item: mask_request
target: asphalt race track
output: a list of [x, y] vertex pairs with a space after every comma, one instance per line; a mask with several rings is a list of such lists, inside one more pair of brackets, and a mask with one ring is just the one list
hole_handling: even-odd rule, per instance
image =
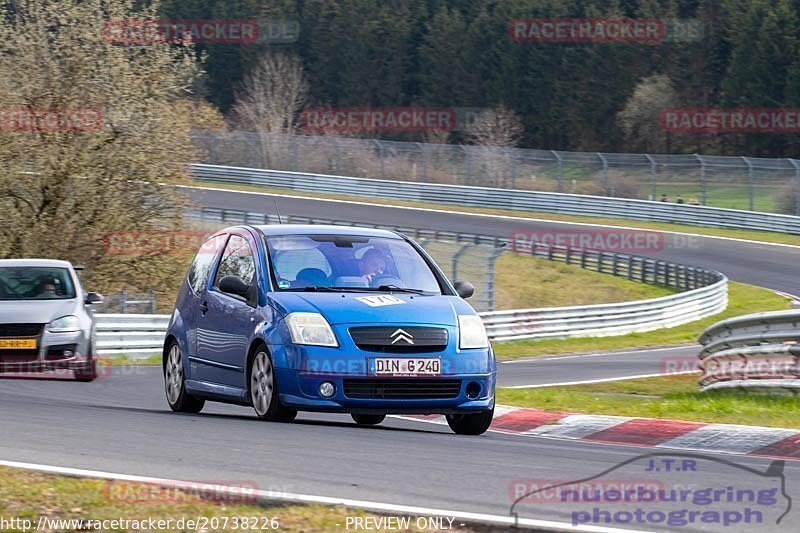
[[[302, 414], [294, 424], [259, 422], [249, 408], [209, 404], [201, 415], [181, 415], [170, 412], [165, 403], [159, 367], [128, 367], [87, 385], [70, 381], [0, 379], [1, 458], [9, 460], [182, 480], [232, 484], [248, 482], [266, 490], [330, 496], [507, 516], [516, 494], [512, 488], [557, 480], [576, 480], [591, 477], [650, 450], [633, 447], [590, 444], [492, 432], [478, 437], [455, 436], [446, 427], [423, 422], [389, 419], [378, 428], [357, 428], [347, 416]], [[766, 472], [770, 459], [718, 455], [719, 460], [731, 460], [734, 464], [704, 460], [698, 472], [620, 473], [615, 479], [657, 479], [666, 486], [698, 485], [713, 479], [716, 486], [756, 489], [771, 481], [741, 470], [743, 466]], [[549, 502], [527, 503], [518, 509], [522, 518], [570, 521], [574, 506]], [[787, 494], [794, 499], [800, 494], [800, 463], [788, 461], [785, 470]], [[784, 500], [766, 512], [760, 530], [781, 530], [774, 523], [785, 507]], [[714, 524], [680, 527], [684, 531], [732, 529]], [[671, 529], [639, 525], [638, 529]]]
[[[508, 516], [521, 486], [588, 479], [610, 470], [604, 479], [651, 480], [665, 486], [713, 486], [758, 490], [766, 484], [775, 489], [778, 478], [759, 475], [773, 462], [766, 458], [706, 454], [697, 470], [642, 470], [642, 458], [618, 470], [618, 465], [655, 450], [491, 432], [478, 437], [455, 436], [444, 426], [393, 417], [377, 428], [355, 427], [349, 416], [300, 414], [295, 424], [259, 422], [249, 408], [209, 404], [200, 415], [180, 415], [168, 411], [159, 367], [120, 367], [109, 376], [87, 384], [55, 379], [0, 379], [0, 459], [155, 477], [218, 483], [255, 483], [260, 489]], [[697, 237], [689, 248], [670, 245], [686, 238], [667, 234], [664, 248], [652, 256], [720, 270], [732, 279], [797, 294], [796, 248]], [[580, 226], [498, 217], [486, 217], [353, 204], [348, 205], [344, 216], [341, 203], [278, 196], [282, 214], [407, 226], [426, 227], [507, 237], [514, 231], [565, 231]], [[665, 359], [696, 356], [696, 346], [618, 353], [547, 357], [499, 364], [501, 386], [537, 385], [661, 373]], [[200, 205], [258, 212], [273, 212], [272, 197], [236, 192], [190, 190], [191, 198]], [[537, 500], [516, 506], [520, 517], [571, 522], [576, 505]], [[788, 530], [797, 520], [792, 512], [777, 526], [775, 522], [787, 507], [787, 500], [779, 495], [775, 504], [764, 508], [764, 522], [754, 527], [764, 531]], [[800, 462], [786, 461], [783, 472], [787, 497], [800, 499]], [[680, 531], [731, 531], [745, 528], [711, 522], [682, 525]], [[633, 523], [623, 527], [650, 530], [676, 530], [675, 525]], [[644, 508], [681, 511], [681, 503], [648, 504]]]

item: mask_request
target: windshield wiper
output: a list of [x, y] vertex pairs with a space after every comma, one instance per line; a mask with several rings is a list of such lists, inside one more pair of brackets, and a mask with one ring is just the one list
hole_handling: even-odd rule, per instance
[[359, 292], [362, 290], [359, 288], [343, 287], [334, 287], [314, 285], [305, 286], [305, 287], [289, 289], [284, 289], [285, 291], [290, 292]]
[[408, 293], [421, 294], [427, 291], [420, 289], [400, 287], [395, 285], [381, 285], [375, 289], [369, 289], [372, 290], [384, 291], [393, 292], [404, 292]]

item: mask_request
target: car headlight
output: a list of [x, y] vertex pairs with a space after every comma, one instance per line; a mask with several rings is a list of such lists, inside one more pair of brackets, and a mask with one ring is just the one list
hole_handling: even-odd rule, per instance
[[312, 313], [298, 312], [287, 315], [285, 321], [289, 329], [291, 337], [293, 343], [298, 344], [323, 346], [338, 347], [338, 343], [334, 334], [326, 319], [320, 313]]
[[482, 319], [477, 315], [458, 315], [459, 339], [459, 348], [463, 349], [488, 348], [488, 339]]
[[54, 333], [59, 333], [81, 331], [80, 320], [76, 315], [66, 315], [68, 316], [63, 316], [52, 321], [48, 324], [48, 331]]

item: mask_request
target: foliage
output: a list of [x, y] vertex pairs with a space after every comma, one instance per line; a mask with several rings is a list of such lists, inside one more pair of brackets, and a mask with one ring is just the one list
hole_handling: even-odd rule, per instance
[[127, 255], [106, 253], [104, 237], [114, 233], [171, 228], [179, 219], [185, 201], [175, 188], [159, 186], [163, 182], [179, 183], [188, 180], [184, 163], [195, 158], [188, 131], [196, 124], [212, 125], [211, 117], [220, 117], [201, 103], [186, 101], [200, 72], [191, 46], [160, 43], [114, 43], [104, 37], [104, 24], [109, 20], [156, 18], [154, 8], [138, 9], [130, 0], [43, 0], [1, 5], [0, 22], [0, 109], [16, 109], [23, 116], [36, 110], [50, 110], [58, 117], [78, 116], [73, 112], [84, 110], [97, 120], [75, 122], [73, 127], [32, 122], [25, 126], [7, 120], [0, 129], [0, 208], [4, 212], [0, 233], [0, 258], [48, 257], [65, 259], [88, 266], [87, 281], [96, 289], [109, 291], [159, 288], [175, 279], [173, 264], [161, 255], [146, 253]]

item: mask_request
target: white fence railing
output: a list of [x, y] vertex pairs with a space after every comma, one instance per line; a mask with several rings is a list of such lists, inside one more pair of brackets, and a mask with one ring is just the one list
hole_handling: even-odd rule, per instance
[[680, 325], [722, 312], [727, 306], [727, 279], [723, 278], [711, 285], [673, 295], [647, 300], [583, 306], [490, 312], [481, 314], [490, 338], [495, 341], [523, 339], [534, 339], [622, 335], [637, 332], [643, 332]]
[[793, 310], [750, 314], [718, 322], [707, 329], [699, 338], [703, 347], [699, 355], [702, 374], [700, 380], [701, 390], [726, 389], [743, 389], [755, 391], [798, 393], [800, 389], [800, 317], [800, 311]]
[[96, 332], [97, 351], [100, 356], [115, 356], [124, 355], [134, 358], [144, 358], [162, 353], [165, 334], [171, 315], [145, 314], [96, 314], [97, 323]]

